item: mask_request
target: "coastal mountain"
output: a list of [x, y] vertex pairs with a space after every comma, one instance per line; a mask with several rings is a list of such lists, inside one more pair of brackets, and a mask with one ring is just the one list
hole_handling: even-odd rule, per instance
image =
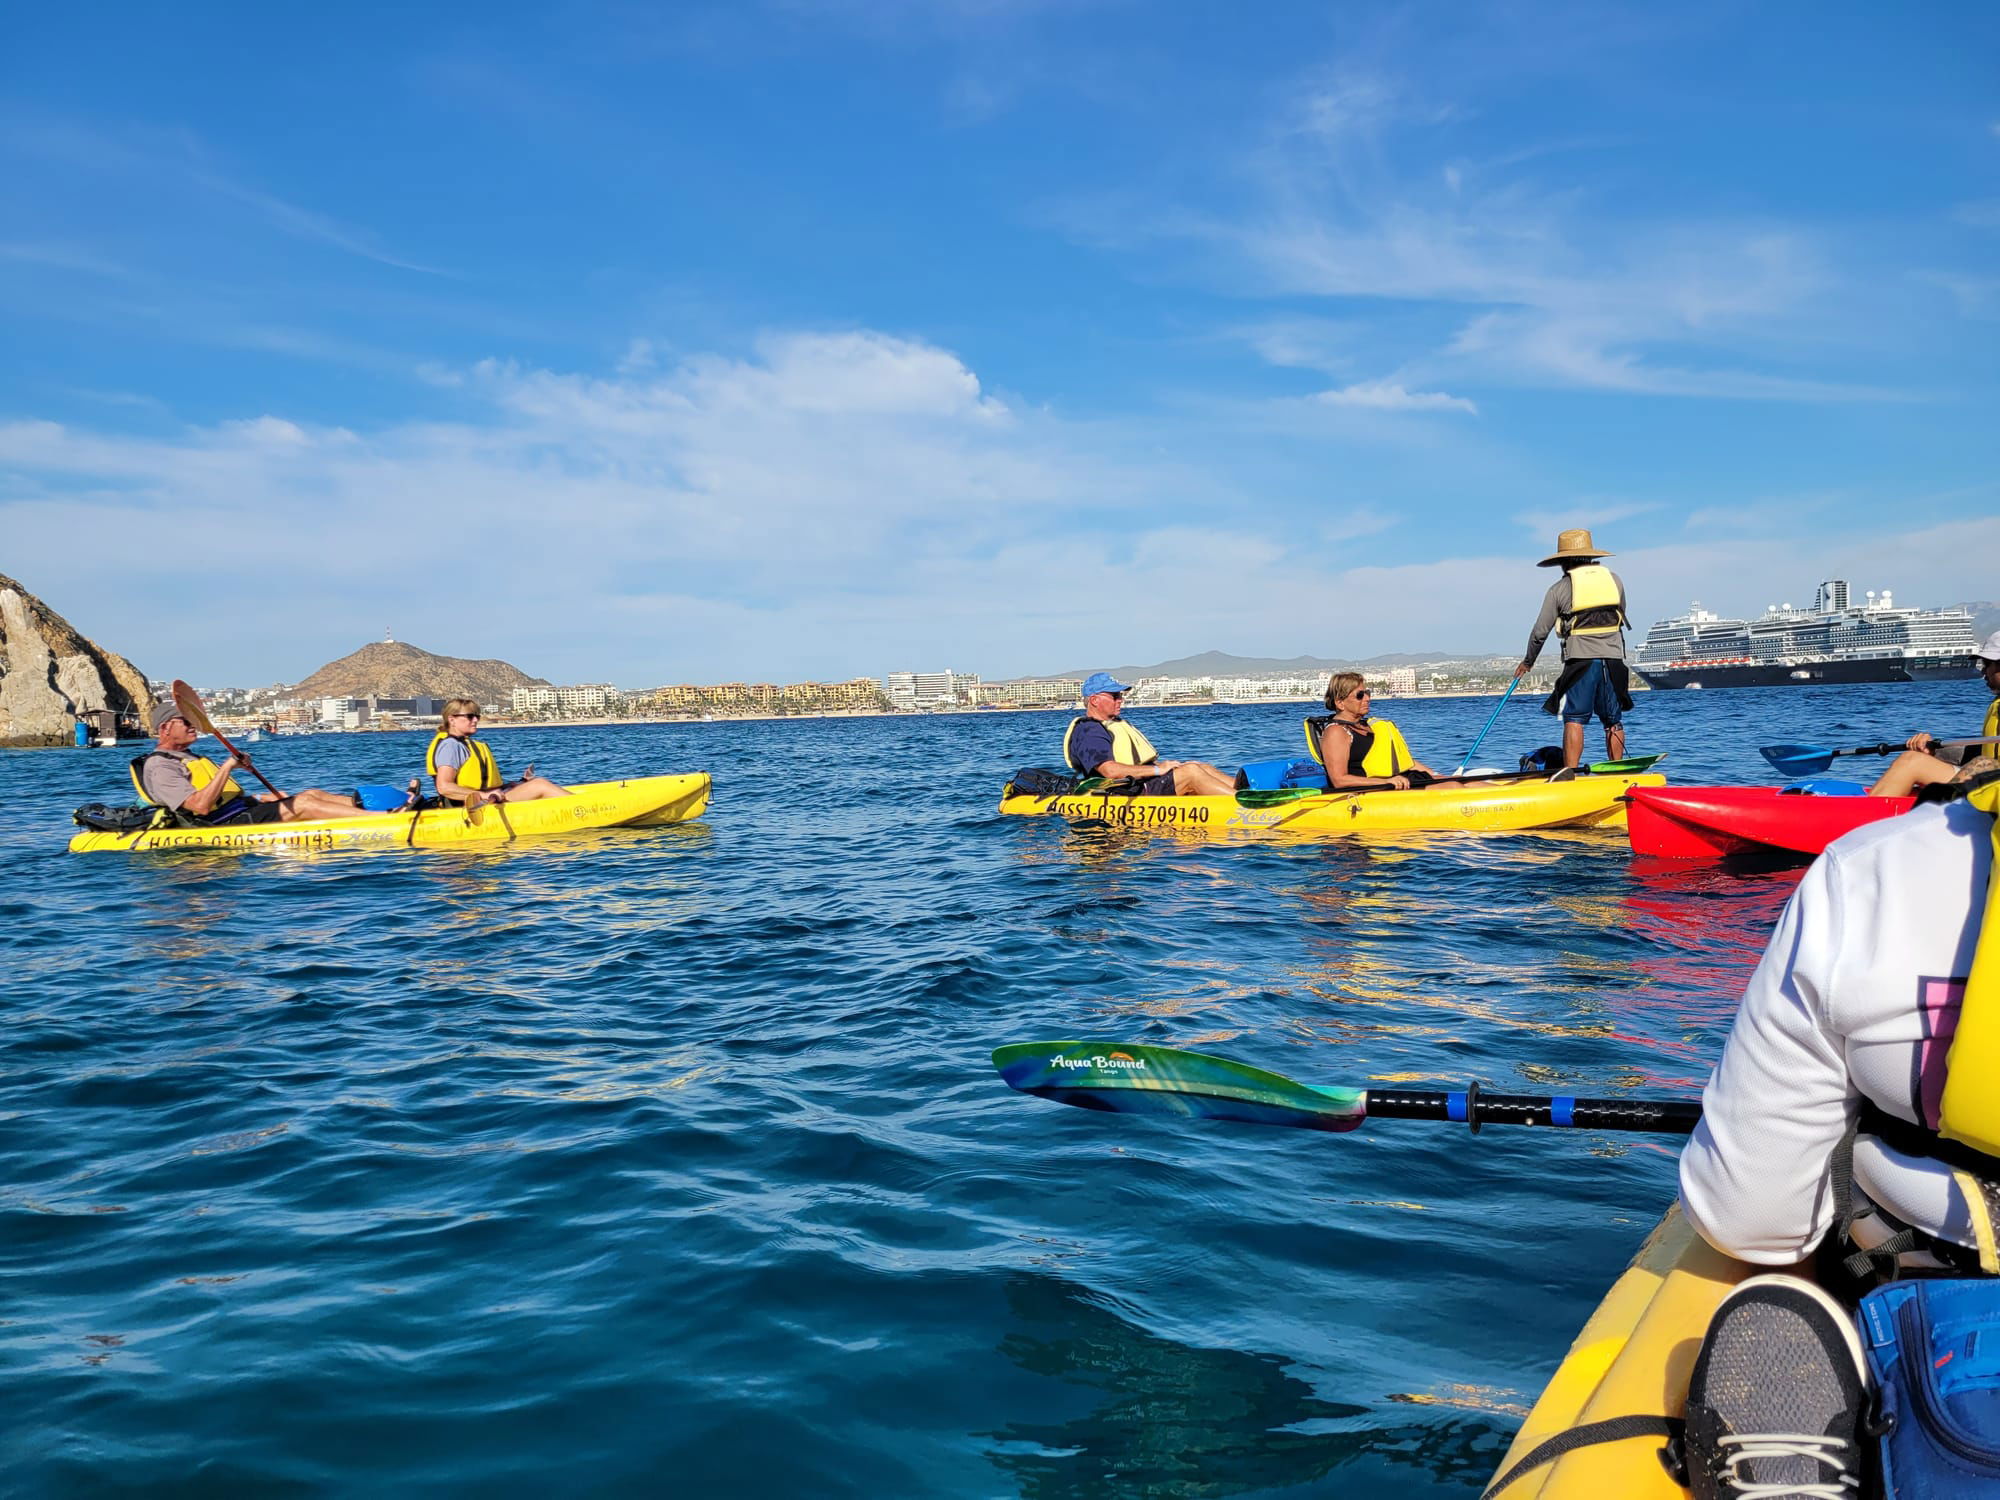
[[1993, 632], [2000, 629], [2000, 601], [1968, 601], [1952, 607], [1966, 609], [1973, 617], [1974, 637], [1983, 643]]
[[123, 657], [99, 648], [20, 584], [0, 574], [0, 748], [73, 744], [76, 715], [106, 710], [116, 712], [134, 734], [144, 729], [149, 696], [146, 678]]
[[515, 687], [549, 686], [545, 679], [529, 676], [509, 663], [495, 659], [465, 659], [436, 655], [402, 641], [375, 642], [324, 666], [289, 690], [292, 697], [470, 697], [485, 703], [504, 702]]
[[[1145, 666], [1123, 665], [1106, 669], [1122, 680], [1136, 680], [1141, 677], [1231, 677], [1277, 675], [1302, 675], [1346, 669], [1411, 665], [1474, 664], [1483, 665], [1503, 661], [1496, 653], [1459, 652], [1391, 653], [1353, 660], [1300, 656], [1289, 658], [1258, 658], [1237, 656], [1218, 651], [1207, 652]], [[1081, 678], [1097, 668], [1083, 668], [1035, 675], [1021, 680]]]

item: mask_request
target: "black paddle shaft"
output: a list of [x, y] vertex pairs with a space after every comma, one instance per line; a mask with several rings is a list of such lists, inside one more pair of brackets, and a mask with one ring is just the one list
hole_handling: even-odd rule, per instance
[[1476, 1084], [1464, 1091], [1367, 1089], [1365, 1106], [1369, 1117], [1441, 1120], [1465, 1123], [1475, 1131], [1484, 1125], [1546, 1126], [1633, 1132], [1691, 1133], [1701, 1116], [1700, 1101], [1618, 1098], [1584, 1098], [1519, 1095], [1482, 1092]]

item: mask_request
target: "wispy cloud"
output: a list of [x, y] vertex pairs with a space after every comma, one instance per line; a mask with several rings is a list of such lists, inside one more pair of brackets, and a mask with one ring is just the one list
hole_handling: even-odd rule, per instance
[[1412, 392], [1400, 384], [1388, 381], [1361, 382], [1319, 393], [1311, 399], [1327, 405], [1356, 407], [1380, 411], [1458, 411], [1477, 414], [1477, 406], [1469, 399], [1440, 392]]

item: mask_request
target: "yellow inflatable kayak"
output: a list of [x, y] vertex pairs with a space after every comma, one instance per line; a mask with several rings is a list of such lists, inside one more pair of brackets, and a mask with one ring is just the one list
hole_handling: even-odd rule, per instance
[[[1584, 1424], [1631, 1416], [1681, 1418], [1696, 1356], [1714, 1311], [1733, 1286], [1761, 1269], [1725, 1256], [1702, 1241], [1675, 1205], [1656, 1227], [1583, 1328], [1521, 1428], [1494, 1476], [1502, 1479], [1544, 1442]], [[1654, 1434], [1583, 1446], [1522, 1473], [1489, 1500], [1686, 1500], [1687, 1491], [1670, 1477], [1657, 1455], [1665, 1440]]]
[[1232, 796], [1143, 797], [1093, 791], [1054, 796], [1004, 795], [998, 809], [1004, 814], [1029, 816], [1046, 814], [1136, 827], [1167, 828], [1212, 835], [1263, 834], [1317, 835], [1436, 830], [1499, 832], [1600, 827], [1622, 829], [1626, 821], [1625, 794], [1635, 786], [1663, 787], [1666, 777], [1657, 773], [1577, 776], [1566, 780], [1519, 778], [1454, 787], [1317, 794], [1269, 806], [1245, 806]]
[[331, 849], [463, 846], [558, 833], [616, 827], [646, 827], [680, 822], [700, 816], [709, 801], [712, 780], [707, 773], [689, 773], [577, 785], [570, 797], [488, 805], [470, 814], [460, 808], [245, 826], [165, 827], [128, 833], [82, 831], [69, 842], [71, 852], [212, 849], [240, 851], [314, 852]]

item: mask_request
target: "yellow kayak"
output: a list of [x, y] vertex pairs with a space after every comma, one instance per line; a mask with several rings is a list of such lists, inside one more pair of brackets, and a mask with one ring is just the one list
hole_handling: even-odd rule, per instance
[[[1681, 1417], [1696, 1356], [1714, 1311], [1733, 1286], [1761, 1269], [1725, 1256], [1706, 1244], [1686, 1221], [1677, 1203], [1656, 1227], [1583, 1328], [1521, 1428], [1494, 1476], [1501, 1479], [1541, 1444], [1573, 1428], [1620, 1416]], [[1687, 1491], [1669, 1476], [1658, 1457], [1662, 1436], [1638, 1436], [1581, 1447], [1521, 1474], [1490, 1500], [1686, 1500]]]
[[517, 838], [613, 827], [651, 827], [700, 817], [710, 797], [711, 776], [698, 772], [577, 785], [572, 796], [485, 806], [470, 814], [459, 808], [283, 823], [147, 829], [130, 834], [82, 830], [68, 843], [71, 852], [206, 849], [241, 851], [314, 852], [335, 849], [417, 847], [428, 848], [504, 842]]
[[1146, 828], [1167, 828], [1219, 836], [1243, 834], [1335, 834], [1440, 830], [1493, 832], [1626, 827], [1625, 794], [1635, 786], [1663, 787], [1666, 778], [1657, 772], [1619, 775], [1586, 775], [1558, 781], [1545, 778], [1510, 779], [1461, 787], [1323, 793], [1272, 806], [1245, 807], [1233, 796], [1147, 797], [1090, 792], [1053, 796], [1005, 795], [998, 809], [1006, 815], [1048, 815]]

